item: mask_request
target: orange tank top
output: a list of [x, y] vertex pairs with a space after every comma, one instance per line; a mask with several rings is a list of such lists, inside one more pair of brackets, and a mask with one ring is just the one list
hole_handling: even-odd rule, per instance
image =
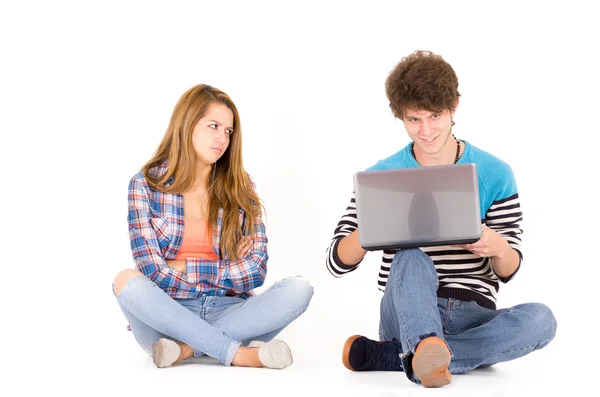
[[182, 241], [176, 259], [195, 258], [199, 258], [213, 260], [217, 260], [219, 259], [214, 250], [212, 244], [212, 231], [209, 230], [209, 224], [207, 219], [198, 219], [184, 218], [184, 231]]

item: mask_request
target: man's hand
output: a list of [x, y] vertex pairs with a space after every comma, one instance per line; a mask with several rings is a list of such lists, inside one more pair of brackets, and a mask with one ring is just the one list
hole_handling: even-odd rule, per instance
[[182, 273], [186, 273], [186, 261], [185, 259], [181, 260], [182, 259], [178, 260], [167, 260], [166, 262], [168, 266]]
[[481, 257], [492, 257], [492, 265], [496, 274], [501, 277], [508, 277], [514, 274], [520, 263], [520, 257], [516, 250], [512, 249], [506, 240], [496, 232], [485, 225], [482, 225], [482, 235], [479, 241], [472, 244], [460, 245], [455, 245], [468, 250]]
[[506, 240], [496, 232], [485, 225], [482, 225], [482, 234], [480, 238], [477, 242], [471, 244], [455, 245], [454, 246], [466, 249], [481, 257], [491, 257], [502, 258], [507, 256], [511, 250], [511, 248]]

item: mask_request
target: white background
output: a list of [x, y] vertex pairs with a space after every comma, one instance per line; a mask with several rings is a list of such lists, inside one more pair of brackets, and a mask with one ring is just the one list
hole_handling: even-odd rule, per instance
[[[2, 201], [3, 333], [5, 376], [23, 392], [59, 389], [65, 394], [99, 392], [177, 393], [172, 384], [180, 382], [184, 392], [213, 390], [275, 394], [285, 391], [315, 392], [326, 388], [366, 394], [393, 393], [395, 389], [418, 390], [399, 374], [351, 374], [342, 367], [338, 357], [345, 338], [358, 332], [376, 339], [380, 293], [375, 286], [381, 253], [370, 253], [356, 273], [336, 280], [324, 268], [325, 250], [352, 191], [352, 174], [399, 150], [409, 141], [401, 123], [390, 114], [384, 91], [384, 78], [402, 57], [420, 48], [439, 53], [453, 66], [459, 78], [461, 102], [456, 115], [455, 135], [509, 162], [516, 175], [524, 216], [524, 262], [518, 277], [500, 289], [499, 307], [534, 301], [547, 303], [559, 321], [557, 339], [544, 350], [480, 375], [458, 377], [448, 390], [469, 391], [492, 386], [498, 395], [545, 382], [549, 390], [566, 386], [585, 387], [589, 362], [599, 355], [590, 321], [596, 313], [598, 202], [598, 91], [598, 22], [587, 2], [490, 2], [370, 1], [270, 2], [184, 1], [2, 2], [0, 6], [0, 127], [3, 162]], [[128, 179], [150, 158], [164, 132], [178, 96], [198, 82], [214, 85], [229, 94], [239, 107], [243, 129], [245, 167], [253, 177], [266, 207], [270, 260], [266, 286], [285, 276], [301, 274], [316, 288], [310, 309], [281, 335], [295, 351], [295, 365], [281, 372], [194, 365], [158, 371], [135, 343], [112, 294], [111, 283], [118, 270], [132, 266], [126, 223], [126, 199]]]

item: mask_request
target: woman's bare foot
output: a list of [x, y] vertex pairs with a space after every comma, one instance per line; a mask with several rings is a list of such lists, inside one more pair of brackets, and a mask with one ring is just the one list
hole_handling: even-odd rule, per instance
[[194, 356], [194, 349], [191, 347], [182, 342], [177, 341], [176, 343], [177, 343], [180, 348], [180, 354], [178, 358], [175, 362], [179, 362], [185, 360]]
[[259, 348], [254, 348], [241, 346], [236, 353], [232, 361], [232, 365], [236, 366], [245, 367], [264, 367], [258, 356], [258, 352]]

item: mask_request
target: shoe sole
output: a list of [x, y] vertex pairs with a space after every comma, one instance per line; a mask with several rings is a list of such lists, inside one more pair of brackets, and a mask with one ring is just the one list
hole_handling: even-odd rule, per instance
[[180, 352], [180, 348], [178, 344], [173, 341], [164, 338], [160, 338], [159, 340], [152, 345], [152, 357], [155, 364], [158, 368], [164, 368], [170, 366], [179, 358]]
[[448, 369], [451, 359], [450, 353], [445, 343], [440, 338], [434, 338], [427, 340], [422, 341], [417, 350], [412, 361], [412, 365], [414, 373], [419, 379], [424, 387], [428, 388], [435, 387], [440, 387], [448, 384], [452, 381], [452, 377]]
[[351, 371], [355, 371], [355, 370], [350, 364], [349, 360], [349, 356], [350, 350], [352, 345], [355, 340], [361, 337], [361, 335], [353, 335], [347, 339], [344, 345], [342, 355], [342, 360], [343, 364], [347, 369]]

